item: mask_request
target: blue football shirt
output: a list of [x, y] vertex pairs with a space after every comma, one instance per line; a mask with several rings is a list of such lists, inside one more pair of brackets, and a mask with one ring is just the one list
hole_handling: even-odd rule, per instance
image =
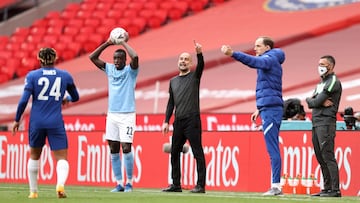
[[106, 72], [108, 79], [108, 90], [109, 94], [108, 103], [108, 112], [117, 113], [126, 113], [135, 112], [136, 108], [135, 97], [135, 91], [136, 81], [139, 69], [131, 69], [130, 65], [126, 65], [123, 70], [117, 70], [114, 64], [106, 63]]
[[15, 121], [19, 121], [25, 109], [31, 95], [32, 98], [32, 104], [29, 123], [32, 128], [56, 128], [64, 126], [62, 115], [62, 101], [67, 90], [73, 101], [77, 101], [79, 99], [79, 95], [74, 83], [72, 76], [67, 71], [55, 68], [56, 67], [44, 67], [39, 69], [31, 71], [28, 73], [25, 79], [25, 84], [24, 91], [19, 103], [16, 115]]

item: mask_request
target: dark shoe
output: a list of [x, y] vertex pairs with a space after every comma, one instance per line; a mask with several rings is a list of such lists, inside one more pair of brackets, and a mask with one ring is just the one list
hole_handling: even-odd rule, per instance
[[341, 193], [340, 190], [335, 191], [337, 190], [329, 192], [328, 193], [320, 194], [320, 197], [341, 197]]
[[205, 188], [201, 186], [197, 185], [196, 184], [195, 188], [190, 191], [192, 193], [205, 193]]
[[180, 185], [176, 185], [172, 184], [170, 186], [162, 190], [162, 192], [182, 192], [182, 189]]
[[321, 190], [320, 192], [313, 194], [310, 195], [313, 196], [321, 196], [321, 194], [325, 194], [331, 192], [331, 190]]

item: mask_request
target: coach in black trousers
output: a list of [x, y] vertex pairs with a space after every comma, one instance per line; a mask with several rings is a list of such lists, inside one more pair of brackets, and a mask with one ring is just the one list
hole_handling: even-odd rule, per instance
[[318, 193], [312, 195], [312, 196], [331, 197], [341, 197], [341, 193], [339, 187], [339, 174], [338, 165], [335, 157], [334, 150], [336, 130], [336, 116], [338, 109], [342, 92], [342, 86], [340, 81], [335, 74], [333, 70], [335, 65], [335, 60], [333, 56], [325, 55], [320, 58], [318, 66], [318, 72], [321, 78], [321, 79], [316, 88], [312, 97], [306, 98], [306, 101], [310, 109], [312, 109], [312, 140], [315, 153], [318, 162], [319, 162], [324, 180], [324, 188]]
[[194, 189], [191, 190], [192, 193], [205, 193], [206, 164], [202, 144], [202, 133], [199, 102], [199, 91], [200, 81], [204, 67], [204, 61], [202, 53], [202, 46], [198, 43], [194, 42], [197, 55], [197, 65], [195, 71], [191, 71], [190, 69], [192, 65], [192, 58], [190, 54], [185, 52], [180, 55], [178, 62], [179, 74], [170, 80], [169, 94], [169, 98], [166, 111], [164, 124], [162, 130], [165, 135], [169, 130], [169, 121], [175, 108], [175, 119], [173, 125], [174, 129], [172, 137], [171, 158], [172, 175], [173, 183], [169, 187], [162, 190], [164, 192], [182, 192], [181, 185], [181, 177], [180, 154], [187, 139], [189, 141], [193, 154], [196, 160], [198, 177], [197, 184]]

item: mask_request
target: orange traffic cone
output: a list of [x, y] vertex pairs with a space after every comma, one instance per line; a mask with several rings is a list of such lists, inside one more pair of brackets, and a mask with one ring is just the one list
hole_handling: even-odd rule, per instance
[[296, 178], [297, 180], [297, 185], [295, 187], [295, 194], [306, 194], [306, 188], [303, 183], [302, 179], [301, 174], [298, 174]]
[[287, 174], [284, 174], [281, 179], [282, 192], [285, 194], [291, 194], [293, 193], [292, 188], [289, 183], [289, 178]]
[[312, 194], [320, 192], [321, 188], [320, 190], [320, 187], [317, 186], [315, 181], [316, 179], [314, 175], [315, 174], [311, 174], [310, 178], [312, 181], [312, 183], [310, 189], [309, 194]]

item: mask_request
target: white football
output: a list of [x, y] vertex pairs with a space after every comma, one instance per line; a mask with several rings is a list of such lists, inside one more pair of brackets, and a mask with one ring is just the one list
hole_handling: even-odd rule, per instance
[[118, 28], [114, 28], [110, 33], [110, 37], [111, 41], [115, 44], [119, 44], [123, 41], [128, 41], [129, 37], [129, 36], [126, 30], [120, 27], [116, 27]]

